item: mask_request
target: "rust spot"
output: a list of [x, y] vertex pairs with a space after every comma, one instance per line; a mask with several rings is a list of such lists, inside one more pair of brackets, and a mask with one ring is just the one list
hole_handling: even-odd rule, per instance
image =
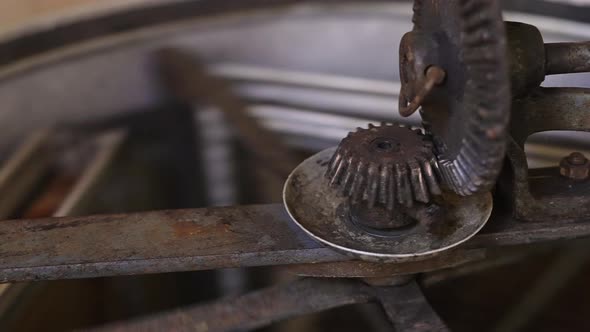
[[204, 226], [190, 221], [180, 222], [172, 224], [173, 229], [176, 237], [187, 237], [198, 236], [204, 234], [211, 235], [217, 233], [221, 233], [230, 232], [230, 224], [226, 223], [222, 223], [211, 226], [211, 225]]

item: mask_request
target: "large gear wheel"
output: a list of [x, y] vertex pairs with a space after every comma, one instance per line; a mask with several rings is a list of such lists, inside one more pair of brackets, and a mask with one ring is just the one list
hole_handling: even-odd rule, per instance
[[432, 142], [418, 129], [413, 129], [397, 124], [384, 124], [377, 126], [370, 124], [368, 129], [359, 128], [354, 132], [349, 133], [341, 142], [328, 165], [326, 175], [330, 180], [331, 186], [339, 187], [343, 194], [352, 198], [353, 202], [365, 201], [371, 209], [376, 205], [383, 206], [392, 211], [396, 205], [400, 204], [406, 207], [411, 207], [415, 201], [423, 203], [429, 203], [433, 195], [441, 195], [436, 175], [433, 169], [435, 158], [432, 152]]
[[[504, 27], [498, 2], [486, 0], [418, 0], [414, 2], [413, 30], [405, 35], [400, 46], [400, 74], [402, 78], [402, 88], [400, 100], [400, 113], [407, 109], [408, 101], [419, 101], [424, 126], [433, 139], [442, 181], [450, 189], [461, 195], [467, 195], [490, 190], [499, 174], [505, 154], [506, 135], [510, 106], [510, 88]], [[428, 81], [429, 68], [443, 69], [444, 77], [439, 75], [434, 83]]]

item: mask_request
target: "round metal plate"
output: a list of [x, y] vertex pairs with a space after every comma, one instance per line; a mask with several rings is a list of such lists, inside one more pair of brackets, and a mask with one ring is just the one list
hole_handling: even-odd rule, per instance
[[328, 181], [324, 176], [329, 162], [336, 148], [329, 148], [307, 159], [296, 168], [287, 179], [283, 193], [284, 203], [289, 214], [296, 224], [311, 236], [329, 246], [362, 259], [376, 261], [396, 261], [422, 257], [446, 250], [458, 245], [473, 236], [484, 226], [490, 215], [492, 207], [492, 199], [490, 194], [486, 193], [463, 197], [452, 194], [444, 194], [448, 217], [443, 228], [439, 227], [436, 232], [417, 226], [409, 230], [393, 234], [369, 233], [350, 221], [348, 199], [329, 186]]

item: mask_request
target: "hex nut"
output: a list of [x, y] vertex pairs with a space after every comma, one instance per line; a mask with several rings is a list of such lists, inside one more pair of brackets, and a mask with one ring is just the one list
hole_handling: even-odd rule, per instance
[[561, 160], [560, 165], [560, 173], [561, 175], [573, 180], [580, 181], [588, 179], [590, 172], [590, 161], [582, 154], [578, 152], [574, 152], [569, 155]]

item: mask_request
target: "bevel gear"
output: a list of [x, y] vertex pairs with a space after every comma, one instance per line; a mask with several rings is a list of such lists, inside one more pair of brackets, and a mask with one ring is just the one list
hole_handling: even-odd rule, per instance
[[414, 129], [398, 124], [384, 124], [377, 126], [370, 124], [367, 129], [359, 128], [354, 132], [350, 132], [340, 143], [328, 165], [326, 176], [330, 180], [330, 185], [338, 187], [342, 194], [351, 198], [351, 203], [365, 202], [369, 208], [379, 205], [391, 211], [399, 204], [405, 207], [412, 207], [415, 202], [427, 203], [431, 201], [433, 195], [440, 195], [441, 191], [435, 171], [435, 157], [432, 151], [433, 146], [428, 137], [424, 135], [420, 129]]
[[[498, 1], [480, 0], [415, 0], [414, 5], [413, 30], [404, 36], [400, 45], [400, 71], [402, 86], [400, 97], [400, 112], [407, 117], [419, 104], [424, 127], [432, 138], [435, 148], [442, 184], [460, 195], [470, 195], [475, 193], [489, 191], [494, 184], [502, 166], [506, 147], [506, 136], [510, 107], [510, 89], [505, 30]], [[435, 79], [426, 74], [430, 73], [440, 73]]]

